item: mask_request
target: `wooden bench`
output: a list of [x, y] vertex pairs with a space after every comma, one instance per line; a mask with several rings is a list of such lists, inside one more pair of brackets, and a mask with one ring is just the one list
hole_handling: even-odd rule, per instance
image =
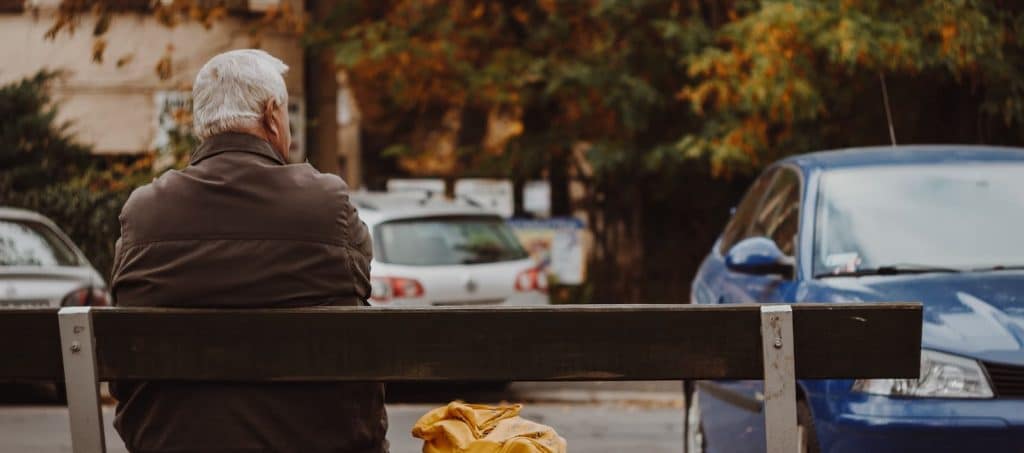
[[344, 308], [198, 310], [107, 308], [68, 308], [56, 310], [0, 310], [0, 379], [66, 380], [74, 453], [103, 452], [105, 447], [97, 383], [120, 379], [203, 381], [340, 381], [435, 382], [481, 380], [528, 381], [723, 379], [764, 379], [767, 444], [771, 453], [797, 450], [796, 378], [918, 378], [922, 319], [920, 303], [806, 304], [788, 305], [642, 305], [412, 309]]

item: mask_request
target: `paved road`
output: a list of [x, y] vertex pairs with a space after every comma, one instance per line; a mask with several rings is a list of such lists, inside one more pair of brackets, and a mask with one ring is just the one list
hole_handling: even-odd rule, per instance
[[[682, 409], [678, 393], [678, 383], [644, 383], [622, 384], [609, 383], [517, 384], [502, 392], [489, 391], [459, 392], [455, 395], [442, 391], [425, 391], [414, 389], [401, 389], [388, 399], [400, 401], [388, 405], [391, 424], [389, 435], [393, 453], [415, 453], [421, 451], [420, 442], [409, 435], [412, 425], [425, 412], [456, 396], [475, 402], [526, 401], [523, 417], [553, 426], [568, 441], [571, 453], [617, 453], [627, 451], [651, 453], [676, 453], [681, 451]], [[47, 453], [71, 453], [66, 409], [60, 406], [9, 402], [0, 404], [0, 452]], [[111, 427], [112, 407], [104, 409], [109, 453], [126, 453], [123, 444]]]

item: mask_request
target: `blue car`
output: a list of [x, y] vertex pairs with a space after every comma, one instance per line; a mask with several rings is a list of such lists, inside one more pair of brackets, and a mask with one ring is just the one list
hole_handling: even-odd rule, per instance
[[[803, 451], [816, 452], [991, 452], [1024, 452], [1024, 149], [952, 145], [863, 148], [800, 155], [774, 163], [753, 183], [693, 280], [691, 302], [698, 304], [918, 301], [924, 305], [920, 379], [799, 380], [798, 418]], [[761, 381], [702, 381], [688, 384], [686, 443], [689, 452], [762, 452], [765, 448]]]

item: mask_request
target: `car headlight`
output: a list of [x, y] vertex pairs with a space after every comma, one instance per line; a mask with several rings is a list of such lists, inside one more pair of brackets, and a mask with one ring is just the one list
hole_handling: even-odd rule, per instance
[[979, 363], [975, 360], [930, 350], [922, 350], [921, 359], [921, 370], [919, 379], [871, 379], [855, 380], [852, 390], [856, 392], [901, 397], [934, 398], [992, 398], [994, 395], [985, 373]]

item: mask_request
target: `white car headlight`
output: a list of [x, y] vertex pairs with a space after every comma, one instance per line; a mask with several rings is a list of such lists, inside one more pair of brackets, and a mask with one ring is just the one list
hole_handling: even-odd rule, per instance
[[930, 350], [922, 350], [920, 379], [871, 379], [855, 380], [852, 390], [857, 392], [900, 397], [933, 398], [992, 398], [994, 395], [985, 373], [979, 363], [975, 360]]

